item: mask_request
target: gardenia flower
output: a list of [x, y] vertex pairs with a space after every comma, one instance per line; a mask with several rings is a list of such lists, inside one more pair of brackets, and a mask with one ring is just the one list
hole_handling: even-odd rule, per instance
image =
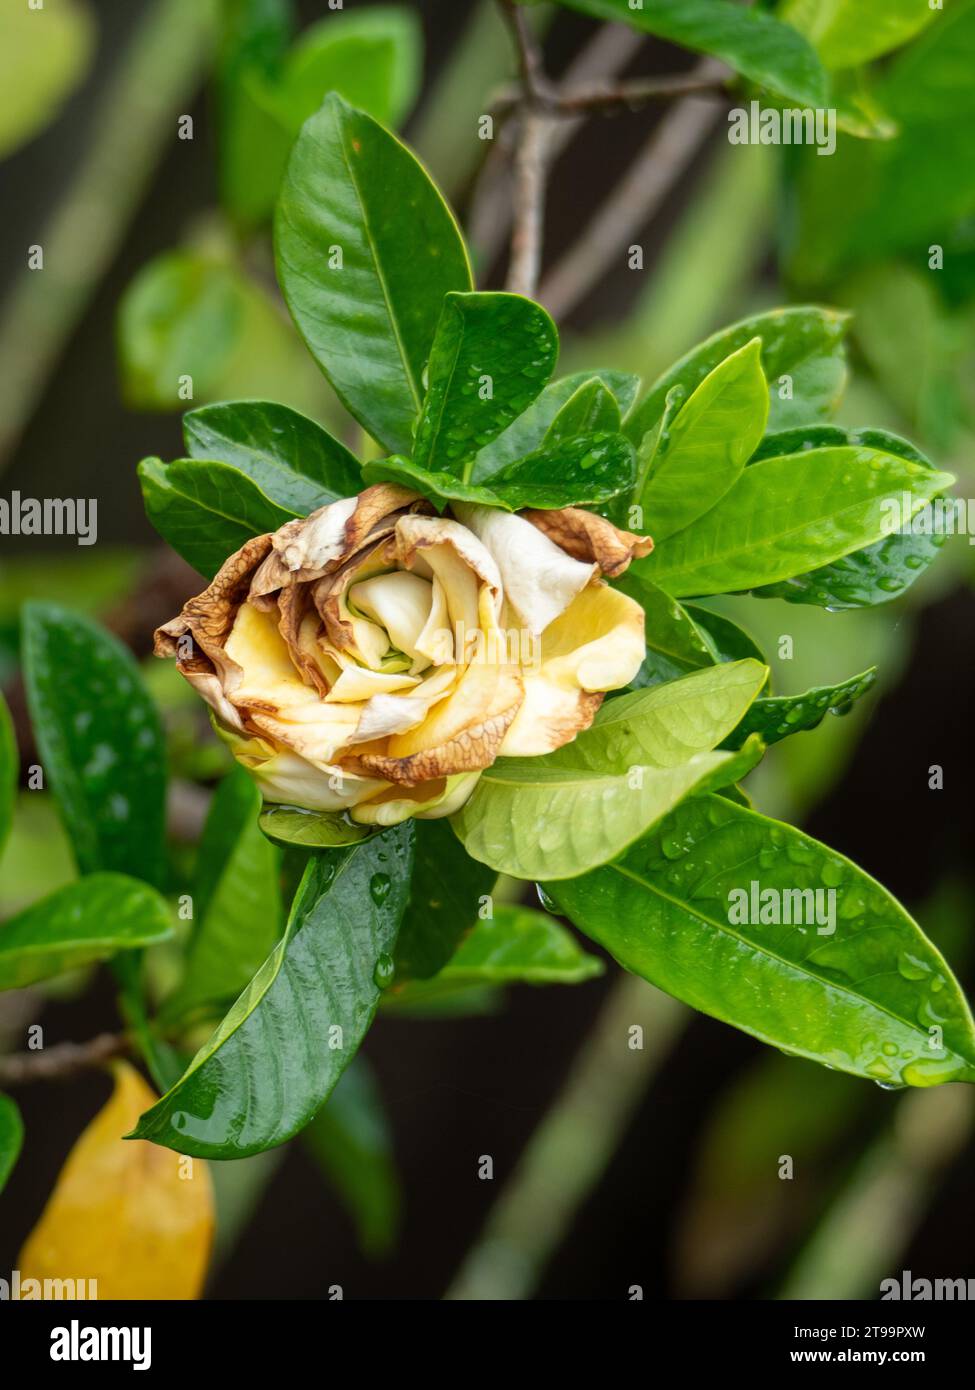
[[320, 811], [347, 811], [356, 822], [388, 826], [409, 816], [444, 817], [464, 804], [481, 772], [501, 755], [530, 756], [550, 753], [590, 725], [605, 693], [632, 681], [645, 655], [643, 610], [635, 601], [604, 583], [652, 548], [651, 539], [628, 534], [592, 513], [574, 508], [516, 513], [454, 503], [451, 515], [436, 515], [428, 501], [397, 485], [379, 484], [249, 541], [225, 562], [210, 586], [156, 633], [156, 654], [177, 657], [178, 668], [210, 705], [234, 756], [259, 780], [265, 799]]

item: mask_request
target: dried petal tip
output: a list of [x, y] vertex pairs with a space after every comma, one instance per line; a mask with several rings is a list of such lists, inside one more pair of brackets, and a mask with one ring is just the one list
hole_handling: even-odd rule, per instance
[[642, 536], [620, 529], [604, 518], [580, 508], [567, 507], [548, 511], [529, 509], [520, 514], [531, 522], [565, 552], [577, 560], [598, 565], [604, 577], [615, 578], [622, 574], [634, 558], [642, 558], [653, 550], [653, 539], [648, 536]]

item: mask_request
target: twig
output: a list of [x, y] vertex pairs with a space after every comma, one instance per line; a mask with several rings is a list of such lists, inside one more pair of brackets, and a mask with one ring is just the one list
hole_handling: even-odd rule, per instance
[[[593, 288], [624, 245], [644, 227], [682, 176], [712, 130], [722, 106], [694, 95], [684, 98], [664, 115], [619, 185], [586, 226], [577, 241], [544, 279], [539, 296], [556, 319], [566, 315]], [[707, 59], [694, 71], [712, 84], [719, 65]]]
[[[709, 74], [695, 70], [688, 73], [662, 75], [619, 82], [595, 82], [587, 86], [573, 86], [567, 83], [567, 89], [543, 89], [535, 95], [535, 104], [553, 117], [566, 118], [595, 111], [633, 110], [651, 102], [682, 96], [720, 92], [727, 82], [728, 72]], [[508, 87], [500, 92], [491, 105], [493, 114], [502, 116], [521, 103], [521, 90]]]
[[[534, 1132], [510, 1180], [490, 1213], [477, 1244], [470, 1250], [445, 1296], [447, 1300], [516, 1300], [530, 1297], [548, 1262], [568, 1228], [574, 1214], [600, 1178], [651, 1079], [687, 1018], [683, 1006], [632, 975], [623, 975], [614, 986], [555, 1103]], [[643, 1028], [643, 1049], [630, 1050], [629, 1037], [634, 1024]]]
[[[495, 261], [511, 226], [512, 207], [510, 166], [515, 122], [507, 121], [494, 142], [477, 181], [468, 219], [469, 239], [475, 249], [478, 263], [486, 268]], [[624, 68], [643, 44], [645, 36], [625, 25], [603, 25], [565, 71], [559, 91], [568, 91], [577, 83], [595, 83], [608, 80]], [[585, 113], [565, 116], [552, 126], [549, 137], [548, 160], [550, 167], [567, 146], [585, 119]], [[512, 113], [509, 109], [500, 113], [500, 120]]]
[[51, 221], [33, 239], [44, 248], [44, 270], [25, 270], [11, 292], [0, 327], [0, 468], [5, 464], [32, 412], [60, 353], [112, 259], [167, 143], [175, 134], [176, 116], [195, 95], [210, 51], [214, 11], [210, 0], [158, 0], [138, 29], [109, 84], [95, 116], [87, 152]]
[[535, 294], [541, 269], [546, 179], [549, 160], [549, 142], [550, 118], [525, 108], [522, 115], [516, 156], [510, 265], [507, 280], [507, 290], [531, 297]]
[[66, 1079], [86, 1070], [99, 1067], [116, 1057], [126, 1054], [132, 1045], [127, 1035], [105, 1033], [97, 1036], [84, 1043], [65, 1042], [43, 1050], [23, 1052], [0, 1058], [0, 1087], [12, 1087], [35, 1081], [49, 1081]]

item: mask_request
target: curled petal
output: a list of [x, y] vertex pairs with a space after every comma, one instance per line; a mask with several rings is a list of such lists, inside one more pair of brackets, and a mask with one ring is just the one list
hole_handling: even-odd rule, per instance
[[644, 614], [640, 605], [627, 596], [600, 583], [584, 589], [565, 612], [543, 633], [539, 665], [524, 672], [525, 700], [499, 748], [502, 756], [535, 756], [555, 750], [591, 724], [606, 690], [621, 688], [634, 679], [645, 655]]
[[361, 802], [351, 809], [350, 818], [355, 822], [387, 827], [413, 817], [419, 819], [435, 819], [450, 815], [464, 804], [472, 793], [481, 772], [476, 771], [425, 782], [411, 788], [396, 787], [388, 790], [381, 795]]
[[497, 564], [508, 602], [533, 636], [537, 636], [563, 612], [597, 572], [595, 563], [583, 563], [567, 554], [529, 521], [520, 516], [489, 507], [454, 504], [465, 525], [478, 536]]
[[520, 514], [552, 540], [559, 548], [580, 561], [597, 565], [604, 576], [615, 578], [626, 570], [633, 559], [647, 555], [654, 548], [650, 536], [640, 536], [618, 528], [604, 518], [580, 508], [567, 507], [548, 511], [529, 509]]

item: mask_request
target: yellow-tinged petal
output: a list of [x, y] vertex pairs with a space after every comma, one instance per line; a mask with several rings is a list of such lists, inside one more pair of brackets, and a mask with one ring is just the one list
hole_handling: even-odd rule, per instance
[[389, 827], [410, 818], [427, 819], [441, 818], [451, 814], [462, 806], [470, 796], [480, 775], [480, 770], [421, 783], [411, 788], [394, 787], [377, 796], [356, 805], [350, 812], [350, 818], [359, 823]]
[[458, 675], [458, 667], [443, 666], [421, 681], [407, 694], [376, 694], [364, 706], [355, 732], [347, 742], [351, 745], [382, 739], [392, 734], [404, 733], [421, 722], [437, 702], [445, 698], [455, 683]]
[[542, 636], [539, 665], [524, 670], [525, 698], [500, 747], [502, 756], [536, 756], [555, 750], [591, 724], [605, 691], [623, 687], [633, 680], [645, 656], [644, 613], [639, 603], [599, 582], [584, 589], [560, 618], [550, 625]]
[[125, 1141], [122, 1136], [133, 1129], [140, 1115], [157, 1099], [138, 1073], [125, 1062], [114, 1066], [115, 1086], [111, 1098], [80, 1137], [68, 1157], [44, 1211], [19, 1256], [22, 1290], [26, 1280], [96, 1280], [98, 1299], [194, 1299], [200, 1295], [206, 1274], [214, 1227], [214, 1205], [209, 1173], [204, 1160], [187, 1158], [145, 1141]]
[[249, 602], [241, 605], [226, 645], [226, 654], [239, 668], [239, 675], [228, 681], [227, 688], [230, 699], [238, 707], [256, 705], [273, 711], [291, 706], [318, 703], [317, 693], [301, 679], [272, 613], [259, 610]]
[[403, 672], [391, 673], [376, 671], [349, 663], [343, 670], [325, 699], [326, 703], [344, 703], [368, 701], [374, 696], [411, 689], [419, 684], [419, 677]]

